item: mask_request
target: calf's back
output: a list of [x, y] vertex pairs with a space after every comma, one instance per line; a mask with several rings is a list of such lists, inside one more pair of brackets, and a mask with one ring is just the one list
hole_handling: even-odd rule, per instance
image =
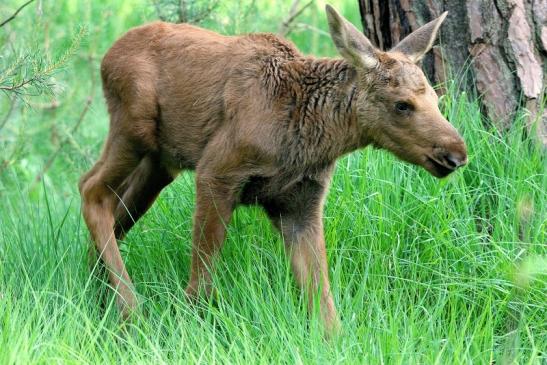
[[[144, 150], [158, 152], [163, 163], [173, 170], [196, 167], [204, 149], [214, 134], [223, 133], [227, 139], [247, 140], [270, 134], [268, 130], [274, 128], [279, 111], [285, 108], [266, 91], [268, 82], [264, 80], [273, 59], [286, 60], [300, 56], [297, 50], [289, 43], [269, 34], [256, 34], [241, 36], [226, 36], [185, 24], [174, 24], [157, 22], [133, 29], [115, 43], [105, 56], [101, 66], [101, 72], [105, 94], [112, 118], [111, 128], [120, 128], [135, 134], [135, 139], [145, 142]], [[117, 112], [124, 117], [115, 118]]]

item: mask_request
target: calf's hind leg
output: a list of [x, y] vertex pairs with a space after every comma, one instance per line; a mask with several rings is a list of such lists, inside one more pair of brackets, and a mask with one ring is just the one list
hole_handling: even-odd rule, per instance
[[140, 157], [134, 142], [124, 137], [110, 134], [100, 159], [94, 167], [81, 179], [79, 188], [82, 199], [82, 208], [84, 219], [89, 230], [98, 252], [108, 271], [109, 280], [117, 295], [116, 300], [123, 317], [128, 317], [132, 309], [136, 307], [137, 302], [130, 278], [121, 257], [114, 233], [114, 226], [115, 222], [114, 213], [118, 202], [118, 198], [115, 192], [120, 185], [133, 171], [139, 163]]
[[161, 164], [157, 155], [148, 154], [140, 162], [138, 166], [126, 179], [122, 184], [120, 188], [120, 199], [117, 204], [115, 211], [115, 238], [122, 239], [140, 218], [151, 206], [156, 199], [163, 188], [173, 181], [173, 177]]

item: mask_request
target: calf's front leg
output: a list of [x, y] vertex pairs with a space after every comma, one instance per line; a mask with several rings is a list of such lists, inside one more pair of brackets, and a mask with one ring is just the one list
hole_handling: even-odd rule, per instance
[[315, 298], [319, 294], [319, 311], [328, 336], [333, 336], [339, 331], [340, 325], [330, 288], [322, 220], [320, 215], [309, 222], [303, 224], [297, 220], [288, 218], [281, 217], [280, 223], [285, 242], [286, 249], [290, 258], [292, 270], [296, 281], [308, 297], [308, 309], [311, 313], [314, 308]]
[[264, 202], [263, 205], [274, 225], [280, 230], [283, 237], [295, 279], [308, 298], [308, 311], [314, 311], [314, 303], [318, 302], [320, 314], [328, 337], [334, 336], [339, 330], [340, 326], [330, 288], [322, 218], [322, 213], [326, 194], [334, 166], [331, 166], [313, 178], [306, 178], [292, 187], [281, 192], [276, 196]]

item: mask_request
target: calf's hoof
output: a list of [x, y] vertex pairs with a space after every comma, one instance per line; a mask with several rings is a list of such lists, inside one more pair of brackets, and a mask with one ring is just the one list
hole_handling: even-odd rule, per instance
[[339, 337], [341, 335], [342, 331], [342, 326], [340, 321], [337, 316], [328, 320], [324, 323], [324, 336], [327, 341], [332, 341]]
[[202, 297], [206, 299], [211, 297], [213, 289], [212, 284], [203, 282], [197, 282], [191, 281], [185, 289], [185, 294], [187, 298], [190, 302], [195, 303], [198, 299], [198, 298]]
[[127, 289], [123, 291], [118, 290], [116, 294], [116, 303], [121, 316], [123, 319], [125, 321], [130, 319], [134, 312], [136, 312], [138, 305], [138, 301], [136, 295], [131, 289]]

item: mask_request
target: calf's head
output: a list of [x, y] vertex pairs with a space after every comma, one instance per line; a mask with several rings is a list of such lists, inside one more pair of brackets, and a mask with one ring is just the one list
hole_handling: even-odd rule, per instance
[[458, 132], [442, 115], [438, 107], [438, 97], [421, 70], [416, 64], [432, 46], [439, 28], [447, 13], [416, 30], [388, 52], [383, 52], [375, 48], [366, 37], [332, 8], [328, 4], [326, 9], [331, 36], [339, 52], [356, 69], [357, 87], [356, 99], [358, 123], [366, 139], [377, 146], [389, 150], [401, 159], [423, 167], [434, 176], [441, 178], [446, 176], [467, 162], [466, 146]]

